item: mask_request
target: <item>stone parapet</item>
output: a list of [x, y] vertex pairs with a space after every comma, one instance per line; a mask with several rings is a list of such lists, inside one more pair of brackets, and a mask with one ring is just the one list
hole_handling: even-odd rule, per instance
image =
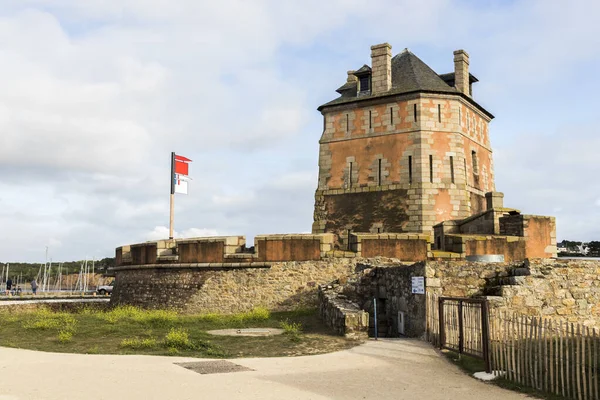
[[445, 234], [445, 249], [449, 252], [461, 254], [461, 259], [467, 256], [484, 255], [503, 255], [505, 261], [509, 262], [514, 261], [523, 261], [526, 257], [526, 240], [524, 237], [512, 236], [486, 235], [450, 234]]
[[282, 235], [260, 235], [255, 237], [255, 245], [253, 249], [246, 249], [246, 240], [244, 236], [226, 236], [153, 241], [116, 248], [116, 266], [167, 264], [211, 264], [218, 263], [231, 264], [278, 261], [298, 261], [319, 260], [333, 249], [334, 234], [284, 234]]
[[414, 233], [351, 233], [351, 239], [350, 248], [355, 252], [357, 257], [363, 257], [367, 258], [379, 256], [398, 259], [404, 261], [423, 261], [427, 259], [431, 251], [431, 235]]

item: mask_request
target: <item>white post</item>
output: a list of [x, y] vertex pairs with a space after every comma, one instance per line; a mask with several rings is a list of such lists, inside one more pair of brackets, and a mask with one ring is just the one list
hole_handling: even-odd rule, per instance
[[46, 246], [46, 254], [45, 259], [44, 270], [42, 286], [42, 291], [45, 292], [46, 274], [47, 270], [48, 256], [48, 246]]

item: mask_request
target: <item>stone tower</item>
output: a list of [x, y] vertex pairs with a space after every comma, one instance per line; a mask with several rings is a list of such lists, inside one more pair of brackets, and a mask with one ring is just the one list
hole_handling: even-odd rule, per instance
[[461, 219], [485, 210], [485, 193], [495, 191], [492, 156], [488, 125], [493, 116], [473, 99], [471, 85], [479, 80], [469, 73], [469, 55], [463, 50], [454, 51], [454, 72], [439, 75], [407, 49], [392, 58], [391, 46], [385, 43], [371, 47], [371, 67], [364, 65], [360, 69], [349, 71], [346, 83], [336, 90], [341, 96], [319, 107], [324, 119], [324, 130], [320, 141], [318, 186], [315, 197], [313, 233], [333, 232], [337, 234], [339, 246], [344, 244], [349, 232], [408, 232], [431, 233], [433, 225], [449, 219]]

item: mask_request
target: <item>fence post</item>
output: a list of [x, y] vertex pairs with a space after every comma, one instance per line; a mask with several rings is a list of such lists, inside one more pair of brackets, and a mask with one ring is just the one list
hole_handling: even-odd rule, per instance
[[443, 298], [439, 298], [438, 301], [439, 326], [439, 342], [440, 340], [439, 347], [443, 348], [445, 344], [445, 327], [444, 323], [443, 302], [444, 302]]
[[491, 373], [491, 367], [489, 349], [489, 318], [488, 305], [487, 300], [481, 303], [482, 331], [482, 345], [483, 355], [486, 371], [487, 373]]
[[459, 354], [462, 354], [464, 350], [464, 334], [463, 313], [463, 304], [462, 300], [458, 300], [458, 318], [459, 344], [458, 342], [459, 350]]

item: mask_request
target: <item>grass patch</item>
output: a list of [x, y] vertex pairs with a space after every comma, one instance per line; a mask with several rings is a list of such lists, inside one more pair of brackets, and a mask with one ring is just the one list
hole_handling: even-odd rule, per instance
[[[319, 320], [316, 310], [301, 309], [289, 312], [272, 313], [262, 307], [247, 312], [228, 315], [212, 314], [182, 315], [168, 310], [145, 310], [133, 307], [117, 307], [110, 309], [95, 307], [61, 308], [50, 306], [25, 309], [0, 310], [0, 345], [46, 351], [95, 354], [138, 354], [220, 358], [225, 357], [255, 357], [290, 356], [325, 353], [352, 347], [359, 343], [336, 335]], [[284, 328], [287, 334], [264, 337], [214, 336], [207, 333], [208, 330], [234, 328], [264, 328]]]
[[120, 347], [125, 348], [137, 350], [138, 349], [151, 349], [157, 347], [157, 343], [156, 339], [150, 338], [143, 339], [137, 338], [126, 338], [121, 341]]

